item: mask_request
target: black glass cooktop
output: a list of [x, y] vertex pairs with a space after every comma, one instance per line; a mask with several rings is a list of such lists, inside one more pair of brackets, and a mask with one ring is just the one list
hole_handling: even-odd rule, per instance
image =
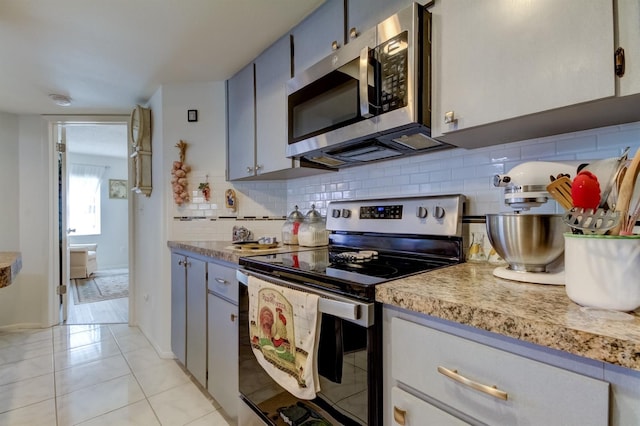
[[282, 279], [289, 280], [340, 293], [370, 300], [375, 297], [374, 285], [452, 264], [452, 262], [404, 254], [387, 253], [379, 251], [321, 247], [313, 250], [244, 257], [239, 262], [244, 268]]

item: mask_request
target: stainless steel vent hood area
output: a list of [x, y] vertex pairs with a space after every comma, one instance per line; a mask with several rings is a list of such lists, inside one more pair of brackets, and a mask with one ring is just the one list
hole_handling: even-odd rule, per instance
[[429, 129], [422, 126], [417, 126], [413, 128], [400, 130], [384, 135], [370, 135], [369, 137], [348, 141], [306, 153], [299, 157], [313, 163], [318, 163], [331, 168], [342, 168], [411, 155], [418, 154], [441, 149], [452, 148], [452, 146], [436, 140], [430, 137]]

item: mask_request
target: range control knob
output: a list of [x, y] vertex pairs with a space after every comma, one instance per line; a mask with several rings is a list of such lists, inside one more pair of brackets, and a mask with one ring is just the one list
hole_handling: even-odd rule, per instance
[[332, 212], [332, 217], [337, 218], [339, 218], [341, 215], [341, 213], [339, 209], [333, 209]]
[[444, 208], [440, 206], [436, 206], [434, 210], [433, 215], [436, 219], [443, 219], [445, 215], [445, 210]]
[[427, 208], [422, 206], [421, 206], [417, 208], [417, 212], [416, 213], [417, 217], [422, 218], [426, 218], [428, 214]]
[[341, 213], [343, 218], [349, 218], [351, 215], [351, 211], [347, 209], [342, 209], [342, 211]]

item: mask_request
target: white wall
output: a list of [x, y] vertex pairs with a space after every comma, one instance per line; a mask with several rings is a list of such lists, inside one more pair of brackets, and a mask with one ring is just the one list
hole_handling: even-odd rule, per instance
[[[101, 235], [95, 235], [77, 236], [69, 234], [69, 243], [98, 243], [97, 260], [99, 270], [121, 268], [128, 268], [128, 207], [126, 199], [109, 199], [108, 187], [109, 179], [128, 179], [128, 158], [123, 158], [67, 153], [67, 167], [74, 163], [81, 164], [88, 164], [106, 167], [105, 173], [101, 186]], [[127, 196], [135, 195], [131, 193]]]
[[0, 193], [0, 241], [0, 251], [17, 251], [19, 248], [19, 230], [18, 226], [19, 198], [20, 181], [19, 180], [19, 151], [18, 116], [12, 114], [0, 113], [0, 182], [2, 182]]
[[165, 213], [163, 167], [163, 138], [162, 89], [159, 89], [153, 96], [147, 106], [151, 108], [152, 124], [152, 192], [149, 197], [139, 194], [133, 194], [134, 210], [133, 226], [134, 234], [131, 248], [133, 264], [130, 275], [134, 283], [133, 293], [134, 308], [130, 313], [130, 322], [139, 326], [162, 355], [169, 356], [170, 340], [170, 290], [167, 276], [169, 269], [165, 259], [167, 232]]
[[[243, 226], [249, 228], [256, 237], [279, 235], [286, 204], [286, 181], [250, 182], [225, 182], [226, 156], [226, 117], [225, 82], [218, 83], [169, 85], [163, 86], [164, 106], [164, 120], [163, 125], [166, 151], [165, 176], [169, 181], [172, 162], [179, 159], [176, 145], [181, 139], [187, 143], [186, 162], [192, 169], [188, 176], [191, 201], [180, 206], [173, 203], [171, 186], [167, 186], [167, 196], [170, 218], [170, 240], [231, 240], [233, 226]], [[225, 207], [225, 191], [233, 188], [237, 197], [237, 208], [235, 212]], [[211, 196], [209, 201], [202, 200], [202, 194], [197, 191], [200, 182], [210, 182]], [[198, 109], [198, 122], [187, 122], [188, 109]], [[245, 216], [257, 216], [261, 219], [267, 216], [270, 220], [242, 220]]]
[[16, 229], [19, 236], [19, 247], [12, 248], [22, 251], [22, 269], [13, 284], [0, 290], [0, 326], [15, 325], [41, 327], [52, 325], [49, 315], [52, 302], [52, 279], [53, 275], [52, 262], [55, 249], [51, 237], [52, 231], [51, 185], [52, 165], [50, 161], [50, 148], [47, 142], [47, 123], [39, 116], [21, 116], [16, 118], [18, 126], [18, 148], [17, 152], [9, 146], [7, 162], [14, 162], [14, 166], [9, 166], [16, 174], [15, 184], [19, 185], [18, 210], [18, 219], [13, 219], [10, 225]]
[[[151, 340], [162, 355], [171, 356], [170, 341], [170, 252], [167, 246], [167, 241], [181, 238], [180, 233], [173, 230], [173, 216], [180, 213], [174, 206], [170, 183], [172, 162], [178, 160], [179, 151], [175, 146], [181, 139], [187, 143], [186, 160], [196, 174], [210, 174], [212, 186], [216, 187], [213, 176], [224, 176], [226, 128], [225, 119], [225, 93], [224, 82], [210, 83], [196, 83], [165, 85], [154, 94], [148, 105], [152, 111], [152, 138], [153, 160], [152, 178], [153, 190], [149, 198], [137, 194], [134, 201], [135, 231], [134, 265], [135, 283], [135, 322]], [[198, 122], [187, 122], [187, 112], [190, 108], [198, 110]]]

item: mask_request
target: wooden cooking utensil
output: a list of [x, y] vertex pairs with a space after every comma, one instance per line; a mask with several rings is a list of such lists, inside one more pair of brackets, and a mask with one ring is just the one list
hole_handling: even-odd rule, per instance
[[621, 229], [627, 229], [628, 227], [630, 202], [634, 192], [634, 189], [640, 168], [640, 147], [636, 152], [622, 180], [615, 210], [621, 214], [621, 219], [619, 224], [609, 232], [613, 235], [619, 235]]
[[573, 202], [571, 194], [571, 181], [568, 177], [564, 176], [555, 180], [548, 185], [546, 189], [559, 204], [566, 210], [571, 210], [573, 207]]

